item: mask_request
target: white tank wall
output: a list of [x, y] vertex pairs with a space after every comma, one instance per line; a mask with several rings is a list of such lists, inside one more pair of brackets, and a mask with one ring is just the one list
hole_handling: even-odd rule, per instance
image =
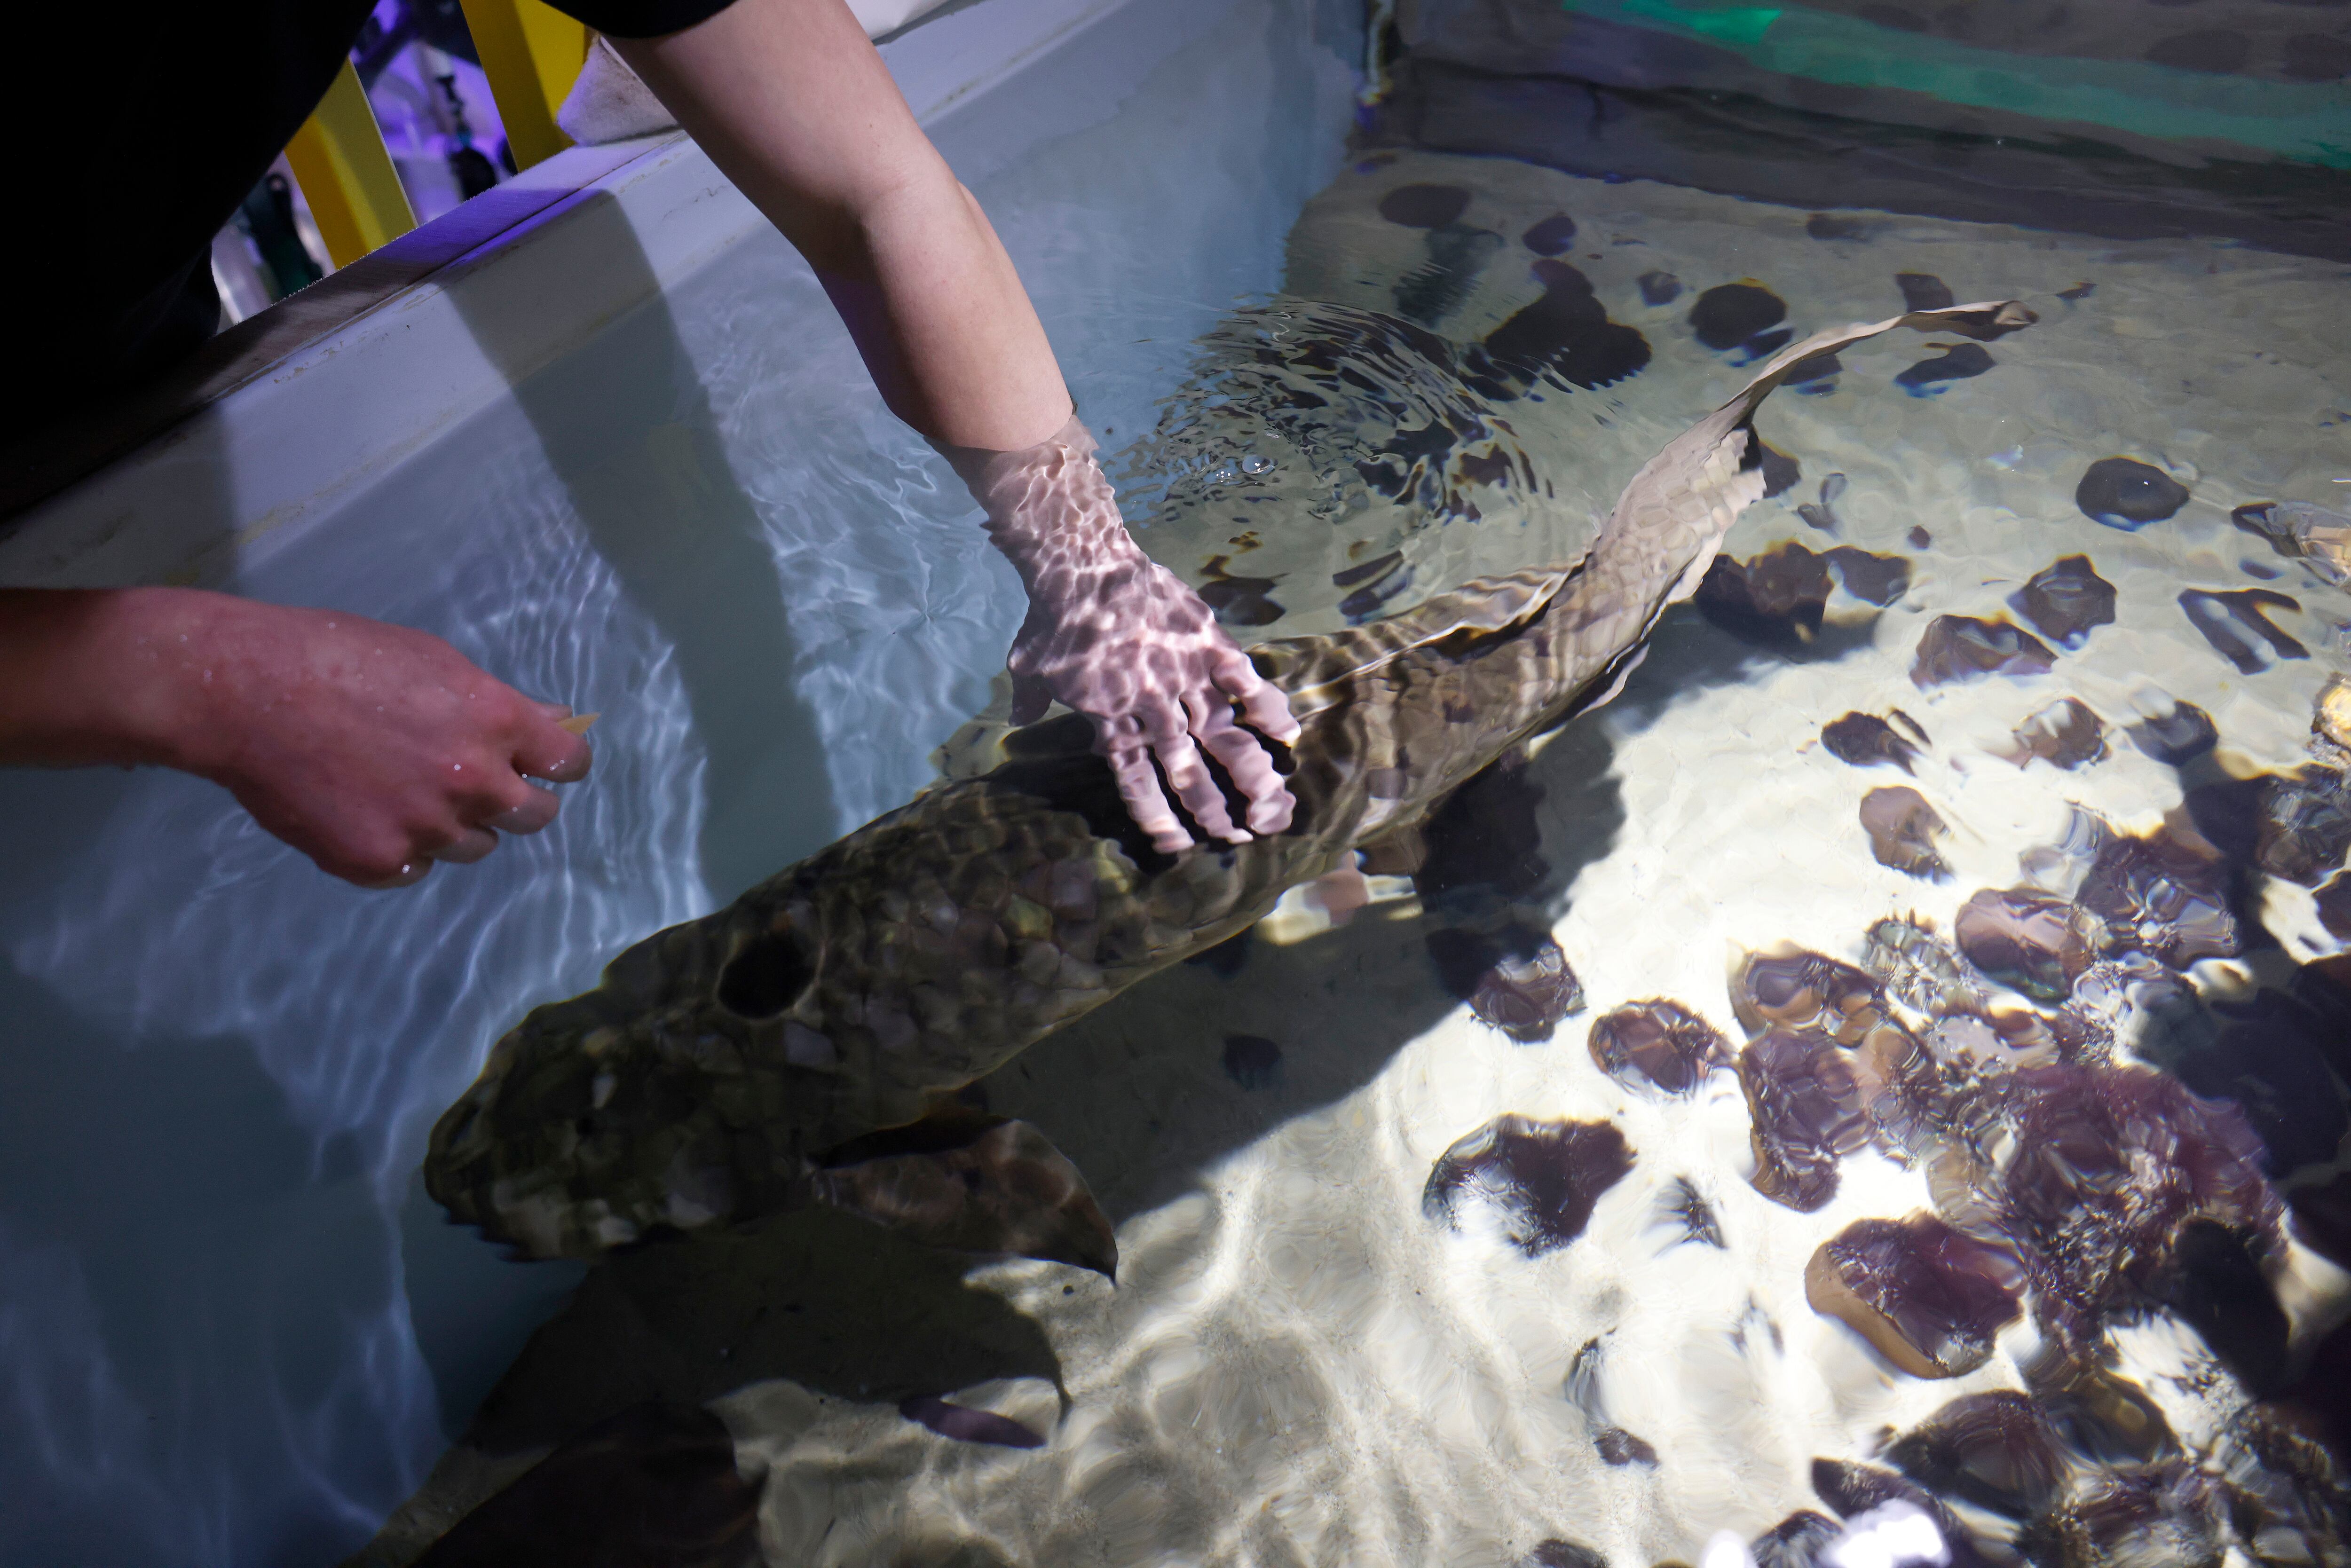
[[[0, 539], [0, 582], [188, 581], [424, 626], [520, 687], [601, 710], [598, 769], [549, 832], [398, 894], [366, 894], [333, 883], [252, 827], [217, 788], [168, 773], [0, 774], [0, 1563], [308, 1564], [334, 1561], [405, 1495], [575, 1270], [506, 1264], [421, 1197], [413, 1175], [431, 1121], [469, 1078], [496, 1032], [533, 1003], [583, 987], [618, 946], [711, 904], [902, 799], [927, 775], [927, 755], [979, 704], [1020, 613], [1019, 592], [940, 465], [884, 412], [806, 268], [687, 142], [569, 152], [538, 178], [599, 176], [575, 197], [282, 364]], [[1021, 265], [1088, 415], [1119, 447], [1179, 379], [1189, 339], [1240, 295], [1277, 287], [1288, 225], [1336, 166], [1360, 37], [1345, 0], [979, 0], [890, 45], [891, 66]]]

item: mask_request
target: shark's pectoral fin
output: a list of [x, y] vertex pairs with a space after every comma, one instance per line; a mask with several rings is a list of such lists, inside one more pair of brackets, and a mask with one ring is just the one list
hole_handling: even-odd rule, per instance
[[828, 1155], [811, 1178], [814, 1201], [862, 1217], [925, 1244], [953, 1250], [1018, 1256], [1074, 1264], [1114, 1278], [1118, 1254], [1114, 1234], [1078, 1169], [1035, 1128], [1024, 1123], [956, 1110], [846, 1144]]

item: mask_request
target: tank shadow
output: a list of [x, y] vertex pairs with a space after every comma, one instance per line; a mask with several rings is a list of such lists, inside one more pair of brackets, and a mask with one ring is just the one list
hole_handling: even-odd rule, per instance
[[799, 652], [784, 610], [785, 594], [764, 521], [732, 471], [709, 401], [642, 245], [615, 201], [593, 192], [571, 222], [594, 228], [603, 267], [636, 283], [637, 304], [551, 365], [543, 365], [544, 347], [516, 338], [528, 316], [465, 288], [451, 291], [480, 348], [504, 372], [574, 511], [628, 594], [673, 644], [695, 731], [707, 756], [700, 841], [703, 877], [722, 902], [835, 834], [837, 815], [823, 772], [804, 763], [822, 751], [818, 726], [789, 677]]

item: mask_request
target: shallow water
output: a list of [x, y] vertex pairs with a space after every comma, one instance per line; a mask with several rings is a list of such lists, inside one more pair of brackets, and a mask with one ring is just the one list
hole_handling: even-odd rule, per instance
[[[1754, 1538], [1797, 1513], [1828, 1514], [1814, 1463], [1909, 1464], [1989, 1557], [2091, 1563], [2339, 1555], [2338, 1470], [2301, 1471], [2254, 1436], [2290, 1409], [2325, 1408], [2351, 1293], [2339, 1218], [2344, 976], [2320, 902], [2345, 848], [2338, 827], [2256, 848], [2241, 781], [2341, 763], [2312, 740], [2313, 704], [2349, 653], [2340, 590], [2231, 523], [2231, 509], [2268, 499], [2330, 500], [2340, 466], [2351, 320], [2340, 267], [2203, 243], [2111, 243], [1876, 214], [1823, 241], [1802, 213], [1654, 185], [1587, 183], [1508, 161], [1410, 155], [1358, 163], [1311, 203], [1292, 233], [1283, 296], [1224, 325], [1128, 467], [1131, 489], [1165, 485], [1144, 538], [1206, 583], [1253, 578], [1234, 618], [1264, 636], [1343, 623], [1349, 566], [1397, 554], [1395, 608], [1472, 574], [1573, 554], [1616, 488], [1668, 433], [1733, 390], [1743, 351], [1708, 348], [1691, 324], [1705, 290], [1749, 278], [1781, 299], [1796, 332], [1899, 307], [1898, 274], [1932, 274], [1963, 298], [2022, 298], [2041, 322], [1991, 346], [1980, 373], [1937, 383], [1906, 371], [1972, 355], [1897, 336], [1848, 352], [1833, 382], [1774, 399], [1757, 425], [1802, 476], [1737, 526], [1723, 554], [1747, 564], [1789, 545], [1827, 554], [1811, 615], [1718, 591], [1670, 615], [1622, 696], [1468, 790], [1446, 874], [1369, 879], [1370, 905], [1336, 922], [1329, 889], [1296, 895], [1250, 942], [1148, 982], [981, 1083], [989, 1108], [1047, 1129], [1122, 1224], [1117, 1289], [1060, 1266], [1008, 1262], [971, 1280], [1043, 1330], [1030, 1374], [936, 1393], [1028, 1422], [1049, 1440], [1034, 1451], [953, 1442], [880, 1405], [784, 1379], [737, 1390], [716, 1405], [764, 1479], [759, 1526], [768, 1560], [1514, 1562], [1563, 1540], [1619, 1563], [1694, 1559], [1717, 1531]], [[2094, 1065], [2136, 1093], [2163, 1067], [2252, 1112], [2210, 1111], [2211, 1125], [2306, 1215], [2252, 1266], [2165, 1256], [2163, 1280], [2093, 1273], [2088, 1353], [2169, 1429], [2129, 1457], [2071, 1430], [2062, 1485], [1998, 1507], [1894, 1442], [1961, 1396], [2031, 1388], [2048, 1408], [2055, 1319], [2030, 1301], [1979, 1364], [1925, 1379], [1807, 1301], [1806, 1260], [1857, 1221], [1963, 1208], [1931, 1174], [1949, 1136], [1845, 1154], [1831, 1197], [1801, 1208], [1762, 1195], [1740, 1076], [1718, 1070], [1679, 1096], [1602, 1071], [1585, 1040], [1597, 1016], [1642, 998], [1673, 998], [1741, 1050], [1728, 978], [1738, 956], [1788, 944], [1858, 965], [1883, 921], [1907, 921], [2012, 1035], [2037, 1010], [2041, 1059]], [[1383, 497], [1310, 416], [1207, 400], [1262, 372], [1253, 347], [1277, 329], [1361, 345], [1355, 309], [1392, 312], [1433, 248], [1426, 231], [1380, 218], [1383, 197], [1427, 185], [1468, 193], [1458, 223], [1506, 237], [1433, 324], [1458, 355], [1541, 294], [1520, 234], [1565, 212], [1596, 301], [1649, 344], [1647, 367], [1611, 386], [1505, 401], [1425, 391], [1460, 417], [1449, 473], [1514, 438], [1547, 486], [1458, 485], [1478, 513]], [[2135, 945], [2109, 927], [2106, 967], [2052, 980], [1984, 939], [1953, 950], [1962, 906], [1987, 888], [2085, 898], [2083, 834], [2156, 836], [2166, 825], [2199, 851], [2233, 940], [2180, 941], [2206, 906]], [[1445, 984], [1441, 934], [1509, 919], [1547, 929], [1581, 980], [1583, 1008], [1531, 1044], [1484, 1021]], [[1423, 1203], [1448, 1147], [1508, 1115], [1617, 1128], [1631, 1169], [1544, 1192], [1525, 1155], [1444, 1207]], [[1919, 655], [1943, 616], [2019, 622], [2047, 646], [2046, 666], [1967, 678]], [[2162, 471], [2186, 497], [2130, 531], [2092, 518], [2075, 494], [2094, 463], [2118, 455]], [[1860, 820], [1866, 796], [1913, 789], [1935, 815], [1936, 876], [1882, 862]], [[2112, 619], [2085, 627], [2020, 594], [2035, 572], [2078, 555], [2113, 589]], [[1395, 331], [1353, 359], [1366, 403], [1411, 403]], [[1900, 709], [1898, 761], [1823, 736], [1834, 720]], [[2256, 587], [2273, 594], [2275, 636], [2183, 608]], [[2027, 721], [2069, 697], [2095, 714], [2095, 740], [2034, 742]], [[1565, 1212], [1570, 1240], [1528, 1246], [1527, 1220]], [[527, 1388], [576, 1364], [549, 1348], [516, 1375]], [[1933, 1031], [1940, 1003], [1887, 1007], [1910, 1031]], [[1392, 424], [1354, 409], [1348, 433], [1391, 447]], [[2218, 744], [2193, 757], [2194, 733], [2179, 704], [2210, 715]], [[2160, 1481], [2166, 1507], [2119, 1500]]]
[[[1172, 52], [1114, 120], [968, 172], [1033, 285], [1146, 549], [1203, 587], [1243, 641], [1338, 629], [1495, 570], [1574, 558], [1638, 465], [1740, 382], [1761, 334], [1883, 317], [1935, 279], [1961, 299], [2022, 298], [2041, 320], [1989, 346], [1896, 334], [1765, 407], [1757, 427], [1795, 475], [1733, 530], [1716, 585], [1668, 616], [1623, 693], [1465, 789], [1420, 862], [1298, 892], [1252, 936], [1148, 981], [981, 1082], [987, 1106], [1040, 1127], [1081, 1167], [1119, 1232], [1119, 1274], [930, 1254], [835, 1216], [803, 1215], [598, 1266], [508, 1265], [449, 1230], [410, 1186], [424, 1128], [522, 1009], [586, 985], [601, 960], [987, 756], [988, 679], [1019, 606], [943, 471], [860, 393], [846, 341], [768, 341], [760, 313], [812, 285], [775, 249], [745, 248], [377, 501], [382, 542], [316, 594], [359, 603], [391, 563], [494, 520], [511, 579], [423, 573], [376, 612], [445, 630], [547, 692], [611, 691], [598, 776], [554, 834], [406, 904], [287, 896], [298, 869], [204, 793], [168, 781], [22, 797], [166, 869], [61, 859], [55, 911], [10, 929], [11, 993], [54, 1053], [16, 1070], [5, 1296], [16, 1427], [44, 1456], [18, 1499], [68, 1497], [10, 1560], [120, 1531], [90, 1561], [328, 1561], [419, 1486], [369, 1560], [398, 1563], [558, 1443], [648, 1398], [716, 1411], [743, 1482], [768, 1563], [1466, 1563], [1697, 1561], [1710, 1537], [1834, 1511], [1814, 1461], [1911, 1468], [1991, 1561], [2024, 1536], [2048, 1562], [2343, 1561], [2346, 1523], [2295, 1512], [2298, 1449], [2250, 1439], [2325, 1406], [2351, 1302], [2339, 1112], [2351, 1026], [2337, 1008], [2350, 919], [2338, 789], [2309, 789], [2301, 831], [2262, 835], [2247, 781], [2313, 766], [2313, 704], [2351, 661], [2343, 591], [2231, 521], [2261, 501], [2351, 505], [2351, 281], [2339, 265], [2194, 240], [2126, 242], [1858, 211], [1825, 228], [1807, 211], [1489, 158], [1388, 152], [1342, 167], [1329, 105], [1269, 86], [1312, 41], [1248, 6], [1264, 57], [1222, 39]], [[2129, 1458], [2074, 1435], [2064, 1484], [2019, 1505], [1899, 1446], [1956, 1397], [2051, 1387], [2039, 1295], [1956, 1377], [1922, 1378], [1807, 1299], [1807, 1263], [1851, 1225], [1965, 1207], [1934, 1174], [1957, 1134], [1847, 1142], [1831, 1197], [1806, 1209], [1764, 1196], [1741, 1076], [1719, 1065], [1675, 1095], [1594, 1059], [1596, 1019], [1662, 998], [1749, 1050], [1729, 980], [1740, 957], [1784, 943], [1858, 966], [1881, 921], [1923, 929], [2026, 1056], [2161, 1071], [2253, 1108], [2246, 1154], [2300, 1215], [2248, 1272], [2224, 1245], [2116, 1301], [2086, 1341], [2168, 1427]], [[2091, 971], [1951, 942], [1981, 890], [2038, 890], [2065, 923], [2101, 846], [2170, 824], [2238, 932], [2207, 957], [2168, 925]], [[1162, 149], [1254, 113], [1298, 161], [1215, 189]], [[1943, 616], [2018, 623], [2047, 667], [1938, 680]], [[2095, 520], [2075, 496], [2094, 463], [2123, 456], [2186, 493], [2135, 531]], [[86, 1136], [40, 1125], [115, 1067], [73, 1056], [128, 1037], [146, 1054], [120, 1124]], [[1474, 1137], [1506, 1116], [1614, 1128], [1628, 1166], [1581, 1131], [1554, 1185], [1540, 1150], [1485, 1160]], [[2003, 1049], [1913, 984], [1883, 1008], [1951, 1060]], [[2074, 556], [2113, 589], [2112, 619], [2069, 623], [2025, 583]], [[1509, 930], [1548, 936], [1580, 986], [1535, 986], [1470, 942]], [[146, 1146], [191, 1095], [227, 1128], [246, 1101], [271, 1135]], [[2085, 1502], [2143, 1479], [2170, 1488], [2167, 1540]], [[1154, 222], [1114, 226], [1065, 193], [1115, 183]], [[173, 1204], [158, 1185], [173, 1169], [229, 1172]], [[1321, 411], [1278, 404], [1277, 385], [1348, 390]], [[235, 942], [235, 964], [172, 960]], [[820, 747], [824, 789], [790, 764]]]
[[[1407, 606], [1468, 576], [1574, 556], [1632, 469], [1739, 382], [1763, 331], [1807, 331], [1932, 294], [2026, 300], [2041, 320], [1986, 348], [1898, 335], [1855, 348], [1758, 417], [1786, 483], [1732, 531], [1715, 579], [1667, 619], [1620, 697], [1480, 776], [1438, 816], [1420, 863], [1301, 890], [1250, 936], [1137, 987], [975, 1086], [986, 1106], [1046, 1131], [1120, 1224], [1117, 1286], [1067, 1266], [1014, 1260], [906, 1291], [859, 1354], [761, 1318], [774, 1291], [838, 1324], [899, 1245], [802, 1217], [620, 1260], [522, 1359], [444, 1489], [462, 1498], [517, 1471], [559, 1427], [644, 1385], [609, 1366], [649, 1326], [674, 1361], [659, 1391], [708, 1400], [733, 1436], [768, 1561], [1558, 1562], [1695, 1560], [1719, 1532], [1809, 1563], [1846, 1514], [1904, 1487], [1986, 1562], [2336, 1561], [2341, 1470], [2308, 1437], [2340, 1417], [2335, 1372], [2351, 1294], [2340, 1216], [2346, 982], [2328, 919], [2345, 846], [2341, 753], [2313, 740], [2313, 706], [2350, 654], [2339, 588], [2231, 520], [2260, 501], [2330, 498], [2350, 329], [2340, 267], [2205, 243], [2115, 243], [1875, 214], [1825, 240], [1805, 213], [1655, 185], [1590, 182], [1507, 161], [1403, 153], [1360, 161], [1310, 202], [1291, 231], [1282, 291], [1219, 322], [1122, 467], [1140, 537], [1210, 591], [1241, 636], [1326, 630]], [[1892, 1050], [1945, 1086], [1913, 1103], [1871, 1098], [1812, 1156], [1773, 1092]], [[1670, 998], [1696, 1056], [1646, 1071], [1603, 1049], [1653, 998]], [[1889, 1331], [1813, 1280], [1832, 1241], [1874, 1253]], [[1548, 935], [1580, 986], [1495, 948], [1509, 934]], [[1751, 954], [1843, 1003], [1738, 977]], [[1437, 207], [1487, 245], [1396, 220]], [[2061, 1132], [2074, 1138], [2053, 1166], [2014, 1162]], [[1559, 374], [1498, 372], [1535, 342]], [[1788, 1033], [1823, 1008], [1851, 1038]], [[856, 1283], [812, 1278], [857, 1246]], [[935, 1399], [1019, 1425], [942, 1417]]]

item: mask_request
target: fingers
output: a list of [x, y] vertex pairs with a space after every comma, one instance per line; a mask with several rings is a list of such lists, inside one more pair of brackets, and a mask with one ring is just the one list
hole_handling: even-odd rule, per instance
[[1193, 733], [1231, 779], [1235, 787], [1248, 802], [1247, 827], [1257, 834], [1277, 834], [1289, 828], [1295, 802], [1258, 737], [1236, 725], [1220, 704], [1204, 704], [1205, 714], [1196, 716]]
[[1186, 810], [1207, 834], [1228, 842], [1247, 842], [1249, 835], [1233, 825], [1220, 790], [1189, 733], [1169, 714], [1163, 712], [1151, 727], [1150, 744], [1167, 779]]
[[1143, 737], [1132, 719], [1117, 719], [1098, 727], [1098, 746], [1113, 771], [1119, 792], [1131, 816], [1160, 852], [1174, 855], [1192, 844], [1191, 837], [1175, 815], [1159, 787]]
[[1301, 733], [1301, 726], [1290, 711], [1285, 693], [1260, 677], [1245, 654], [1234, 650], [1230, 659], [1220, 661], [1214, 674], [1216, 685], [1240, 706], [1243, 722], [1266, 737], [1285, 746], [1294, 741]]

